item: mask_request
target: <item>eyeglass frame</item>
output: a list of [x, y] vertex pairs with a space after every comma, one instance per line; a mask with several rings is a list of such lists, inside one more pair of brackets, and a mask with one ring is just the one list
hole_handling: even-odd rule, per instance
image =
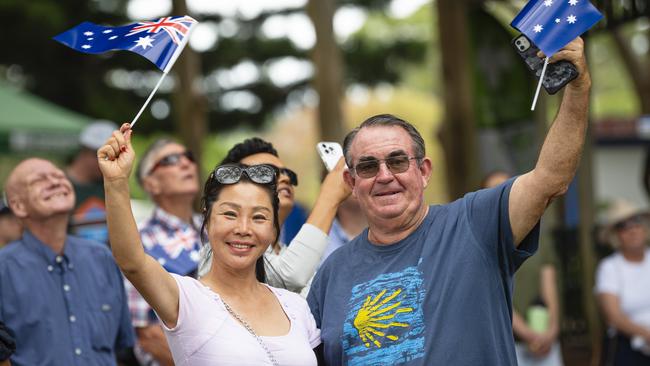
[[619, 232], [630, 229], [630, 228], [643, 225], [644, 221], [642, 215], [638, 214], [637, 214], [616, 223], [611, 227], [617, 232]]
[[[147, 175], [151, 175], [156, 170], [161, 167], [168, 166], [172, 166], [176, 165], [180, 162], [182, 157], [184, 157], [192, 163], [196, 163], [193, 153], [187, 149], [182, 152], [170, 153], [157, 160], [155, 164], [148, 171]], [[177, 159], [174, 161], [166, 161], [170, 159]]]
[[[354, 165], [350, 170], [357, 176], [364, 179], [368, 179], [377, 176], [381, 168], [382, 162], [392, 174], [400, 174], [406, 172], [410, 167], [410, 160], [416, 160], [419, 165], [421, 160], [425, 157], [411, 156], [405, 153], [402, 154], [395, 155], [382, 159], [378, 159], [373, 157], [369, 159], [361, 161]], [[402, 157], [406, 157], [408, 162], [407, 168], [402, 171], [396, 172], [392, 170], [387, 162], [389, 160]], [[377, 171], [373, 175], [369, 176], [364, 176], [359, 174], [357, 170], [358, 166], [364, 163], [377, 163]]]

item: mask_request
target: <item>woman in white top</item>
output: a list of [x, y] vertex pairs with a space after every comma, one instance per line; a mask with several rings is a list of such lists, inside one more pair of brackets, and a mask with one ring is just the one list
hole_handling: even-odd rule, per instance
[[206, 233], [214, 254], [214, 260], [210, 270], [201, 280], [168, 274], [158, 262], [144, 252], [130, 207], [128, 179], [135, 156], [130, 140], [131, 132], [128, 124], [124, 124], [98, 151], [98, 160], [104, 179], [110, 240], [114, 257], [124, 274], [153, 308], [163, 323], [172, 354], [176, 365], [317, 365], [314, 349], [320, 344], [320, 335], [306, 303], [301, 297], [288, 291], [273, 288], [264, 284], [264, 267], [261, 258], [269, 245], [276, 241], [279, 233], [278, 216], [278, 201], [275, 185], [278, 173], [271, 165], [228, 165], [217, 167], [205, 184], [203, 202], [204, 226], [202, 233]]
[[605, 230], [608, 242], [616, 249], [615, 253], [602, 260], [598, 267], [596, 282], [596, 291], [601, 308], [611, 330], [617, 334], [612, 338], [607, 348], [614, 350], [608, 354], [609, 362], [614, 365], [634, 366], [639, 365], [650, 365], [650, 251], [648, 247], [648, 215], [627, 201], [616, 201], [608, 210], [608, 220]]

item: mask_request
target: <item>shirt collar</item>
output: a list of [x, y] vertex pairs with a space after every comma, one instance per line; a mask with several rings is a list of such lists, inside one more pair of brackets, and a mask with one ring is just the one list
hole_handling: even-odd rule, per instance
[[173, 231], [176, 230], [181, 230], [186, 229], [189, 225], [195, 229], [200, 229], [201, 221], [202, 220], [201, 216], [197, 214], [193, 214], [192, 221], [194, 221], [190, 224], [187, 223], [180, 218], [166, 211], [160, 207], [156, 206], [153, 213], [153, 220], [159, 222], [161, 226]]
[[30, 231], [26, 229], [23, 235], [22, 241], [26, 248], [35, 253], [42, 258], [43, 258], [47, 264], [55, 265], [63, 262], [70, 263], [74, 260], [74, 251], [68, 250], [70, 246], [69, 241], [69, 236], [66, 236], [63, 252], [62, 254], [55, 253], [49, 246], [41, 241], [36, 237]]

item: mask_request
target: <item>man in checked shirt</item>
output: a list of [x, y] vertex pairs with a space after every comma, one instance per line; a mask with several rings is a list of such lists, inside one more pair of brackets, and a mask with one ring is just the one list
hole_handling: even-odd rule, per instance
[[[168, 272], [182, 275], [195, 276], [199, 259], [201, 216], [192, 211], [192, 203], [199, 190], [198, 169], [190, 152], [183, 145], [168, 139], [159, 139], [149, 146], [143, 155], [136, 172], [138, 181], [154, 202], [156, 206], [152, 216], [140, 226], [141, 239], [147, 253], [157, 259]], [[125, 280], [132, 321], [138, 340], [134, 352], [141, 365], [173, 365], [173, 360], [163, 332], [152, 309], [129, 282]]]

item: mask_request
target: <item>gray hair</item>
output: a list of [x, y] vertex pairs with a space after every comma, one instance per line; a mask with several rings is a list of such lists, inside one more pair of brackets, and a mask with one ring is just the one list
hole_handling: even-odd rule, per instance
[[136, 172], [136, 176], [137, 180], [141, 187], [143, 187], [143, 181], [145, 177], [150, 171], [153, 167], [156, 162], [154, 159], [155, 156], [161, 149], [170, 144], [177, 144], [178, 142], [170, 138], [159, 138], [154, 141], [145, 151], [142, 155], [141, 159], [137, 167]]
[[346, 163], [348, 167], [353, 167], [353, 162], [350, 153], [350, 148], [354, 139], [360, 130], [364, 128], [375, 127], [390, 127], [395, 126], [403, 128], [409, 135], [412, 141], [412, 147], [415, 157], [419, 157], [418, 162], [425, 156], [425, 142], [421, 135], [413, 125], [402, 119], [390, 114], [379, 114], [371, 117], [362, 122], [359, 126], [350, 131], [346, 136], [343, 143], [343, 150]]

